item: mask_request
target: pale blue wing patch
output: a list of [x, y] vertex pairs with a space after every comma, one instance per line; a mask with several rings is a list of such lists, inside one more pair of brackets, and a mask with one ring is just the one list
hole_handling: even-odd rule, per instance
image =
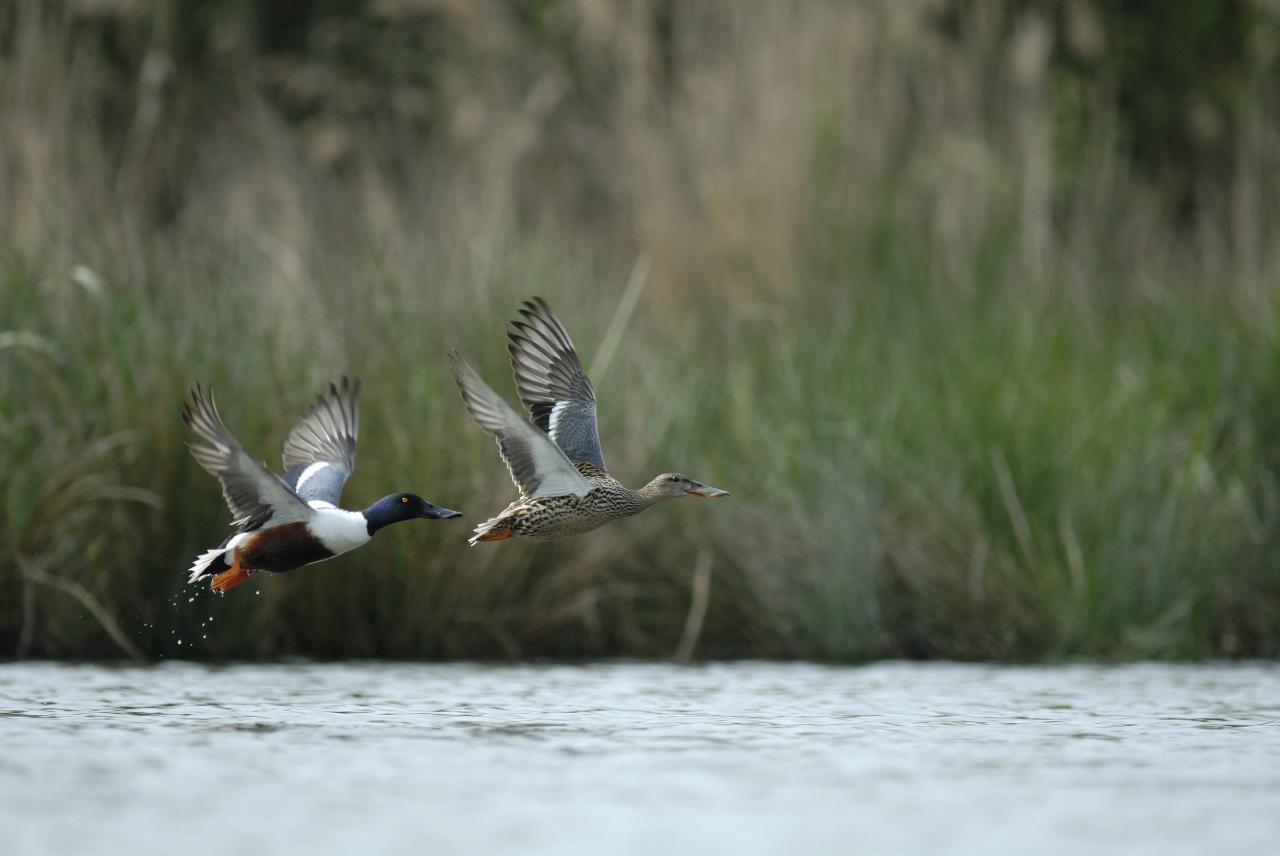
[[314, 505], [317, 501], [337, 507], [344, 486], [350, 474], [345, 468], [333, 463], [321, 461], [297, 467], [285, 474], [284, 480], [304, 502]]

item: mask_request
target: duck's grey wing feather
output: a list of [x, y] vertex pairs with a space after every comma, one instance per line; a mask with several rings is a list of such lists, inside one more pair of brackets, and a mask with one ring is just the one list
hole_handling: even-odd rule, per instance
[[262, 462], [249, 455], [225, 426], [218, 414], [212, 392], [197, 385], [192, 392], [192, 399], [183, 409], [183, 419], [205, 441], [188, 443], [194, 459], [207, 471], [219, 480], [235, 526], [243, 530], [260, 528], [269, 521], [274, 525], [308, 520], [313, 513], [311, 508], [279, 477], [271, 473]]
[[518, 392], [534, 423], [549, 435], [573, 463], [586, 462], [606, 470], [598, 430], [595, 392], [567, 331], [540, 297], [523, 302], [520, 312], [524, 320], [512, 321], [508, 348]]
[[283, 463], [286, 474], [285, 480], [305, 502], [321, 501], [337, 506], [346, 481], [354, 470], [358, 429], [358, 399], [361, 381], [344, 376], [339, 384], [330, 384], [328, 395], [320, 395], [304, 417], [295, 425], [284, 444]]
[[522, 495], [530, 497], [547, 497], [573, 494], [584, 497], [592, 487], [549, 436], [524, 419], [480, 378], [478, 374], [455, 352], [449, 355], [449, 366], [468, 410], [477, 423], [496, 438], [501, 455]]
[[337, 507], [345, 484], [350, 474], [347, 470], [325, 462], [317, 462], [305, 467], [298, 467], [285, 474], [284, 481], [303, 501], [314, 507], [330, 506]]

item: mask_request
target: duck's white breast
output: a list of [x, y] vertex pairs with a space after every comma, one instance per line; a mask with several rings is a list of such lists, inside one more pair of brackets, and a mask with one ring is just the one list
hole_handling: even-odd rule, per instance
[[337, 508], [327, 503], [312, 502], [316, 513], [309, 523], [309, 530], [335, 555], [344, 553], [362, 546], [370, 540], [366, 519], [362, 513]]

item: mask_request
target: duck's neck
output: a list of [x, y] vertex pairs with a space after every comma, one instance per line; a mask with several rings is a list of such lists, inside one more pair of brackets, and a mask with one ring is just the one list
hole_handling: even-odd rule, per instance
[[635, 499], [638, 505], [636, 512], [642, 511], [663, 500], [668, 498], [662, 491], [662, 486], [660, 482], [651, 482], [636, 490], [631, 492]]

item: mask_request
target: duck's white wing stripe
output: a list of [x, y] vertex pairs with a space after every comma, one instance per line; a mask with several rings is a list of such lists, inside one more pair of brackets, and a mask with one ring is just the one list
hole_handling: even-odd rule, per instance
[[329, 462], [316, 462], [307, 466], [299, 476], [295, 485], [295, 490], [300, 491], [308, 481], [320, 471], [330, 466]]
[[285, 480], [305, 502], [322, 501], [333, 505], [337, 505], [344, 485], [349, 474], [347, 470], [339, 465], [324, 461], [318, 461], [300, 469], [296, 469], [286, 474]]
[[554, 406], [549, 415], [549, 429], [548, 433], [554, 438], [558, 433], [560, 426], [560, 420], [562, 416], [569, 407], [569, 401], [560, 401]]

